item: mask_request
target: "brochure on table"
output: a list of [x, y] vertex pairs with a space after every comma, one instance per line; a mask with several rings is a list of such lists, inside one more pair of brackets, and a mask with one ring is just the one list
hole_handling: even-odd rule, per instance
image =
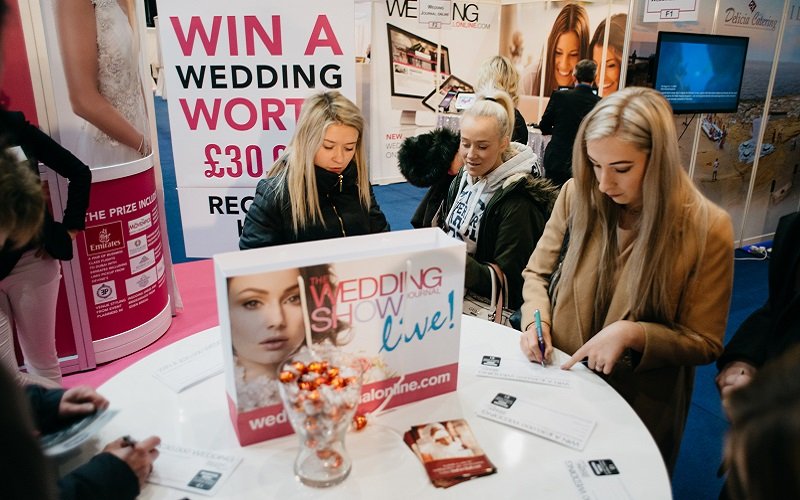
[[[314, 343], [327, 340], [335, 342], [343, 350], [361, 357], [365, 370], [359, 412], [366, 413], [384, 405], [389, 408], [456, 390], [465, 260], [464, 245], [434, 228], [303, 243], [216, 255], [214, 261], [226, 386], [230, 415], [240, 443], [245, 445], [284, 435], [292, 431], [279, 397], [277, 374], [268, 355], [283, 352], [285, 356], [305, 342], [303, 316], [307, 317]], [[270, 316], [281, 315], [278, 329], [268, 331], [268, 326], [247, 330], [245, 318], [257, 314], [264, 325], [277, 323]], [[301, 295], [305, 295], [305, 315], [298, 315], [298, 309], [303, 310]], [[252, 376], [261, 369], [253, 360], [264, 364], [263, 375]], [[247, 338], [256, 339], [248, 345]]]
[[52, 433], [46, 434], [40, 437], [40, 445], [45, 455], [53, 457], [63, 455], [74, 450], [96, 435], [99, 430], [118, 413], [118, 410], [108, 409], [104, 409], [85, 416], [76, 420], [66, 427]]
[[159, 447], [159, 458], [154, 464], [153, 472], [148, 478], [148, 482], [207, 496], [213, 496], [233, 473], [237, 466], [242, 461], [242, 457], [210, 450], [197, 449], [168, 443], [162, 443]]
[[422, 463], [433, 485], [440, 488], [447, 488], [474, 478], [494, 474], [497, 470], [478, 443], [467, 421], [463, 419], [457, 419], [412, 426], [403, 436], [404, 441]]

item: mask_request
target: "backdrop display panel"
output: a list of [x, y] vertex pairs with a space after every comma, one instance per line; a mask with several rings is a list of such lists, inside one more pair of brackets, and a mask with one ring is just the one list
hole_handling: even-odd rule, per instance
[[[445, 9], [429, 9], [431, 2], [371, 2], [371, 51], [367, 77], [369, 82], [365, 114], [369, 115], [369, 161], [370, 181], [376, 185], [404, 181], [397, 164], [396, 155], [404, 139], [430, 130], [438, 123], [436, 114], [449, 89], [461, 92], [462, 88], [447, 88], [447, 79], [470, 87], [475, 85], [481, 63], [498, 52], [500, 6], [496, 2], [448, 3]], [[436, 22], [430, 22], [430, 14], [435, 11], [442, 15], [436, 17]], [[451, 109], [455, 98], [451, 96]]]
[[444, 46], [440, 46], [424, 38], [390, 24], [387, 24], [388, 43], [392, 61], [390, 79], [392, 97], [410, 97], [420, 100], [429, 94], [436, 86], [436, 74], [440, 75], [440, 81], [444, 81], [450, 73], [449, 49]]
[[726, 113], [735, 112], [738, 107], [744, 67], [749, 39], [745, 37], [667, 32], [659, 32], [656, 51], [656, 67], [654, 87], [668, 99], [675, 113]]

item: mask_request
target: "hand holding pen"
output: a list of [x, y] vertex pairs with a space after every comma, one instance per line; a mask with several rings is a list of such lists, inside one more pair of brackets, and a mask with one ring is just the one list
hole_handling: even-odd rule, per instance
[[520, 348], [527, 358], [533, 362], [541, 363], [544, 366], [547, 362], [547, 358], [549, 354], [549, 349], [548, 345], [549, 339], [549, 325], [541, 321], [541, 313], [537, 310], [534, 317], [534, 321], [526, 329], [520, 337]]
[[541, 365], [544, 369], [545, 365], [545, 355], [546, 347], [544, 342], [540, 311], [539, 309], [536, 309], [534, 313], [535, 326], [536, 330], [537, 337], [537, 341], [541, 356]]
[[157, 436], [151, 436], [145, 439], [138, 441], [126, 435], [106, 445], [103, 451], [114, 455], [127, 464], [136, 476], [139, 482], [140, 488], [144, 487], [146, 481], [153, 469], [153, 462], [157, 459], [159, 454], [158, 447], [160, 440]]

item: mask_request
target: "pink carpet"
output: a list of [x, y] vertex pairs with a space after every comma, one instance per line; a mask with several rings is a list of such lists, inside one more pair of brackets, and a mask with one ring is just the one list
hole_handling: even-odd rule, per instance
[[193, 334], [218, 325], [218, 320], [212, 260], [208, 259], [174, 265], [174, 272], [183, 303], [183, 311], [173, 317], [171, 325], [165, 334], [152, 344], [141, 350], [117, 360], [98, 366], [94, 369], [85, 372], [75, 373], [64, 376], [62, 384], [66, 387], [73, 387], [79, 385], [89, 385], [96, 388], [122, 370], [159, 349]]

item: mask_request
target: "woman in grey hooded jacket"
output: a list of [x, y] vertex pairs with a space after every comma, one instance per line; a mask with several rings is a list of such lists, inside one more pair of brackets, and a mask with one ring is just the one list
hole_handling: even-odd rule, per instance
[[510, 141], [514, 123], [513, 102], [506, 92], [489, 88], [480, 93], [474, 105], [465, 112], [461, 120], [461, 136], [459, 154], [463, 157], [464, 165], [451, 184], [442, 212], [442, 229], [452, 236], [466, 243], [468, 253], [465, 274], [465, 288], [484, 297], [491, 296], [492, 282], [488, 264], [497, 264], [506, 278], [510, 308], [515, 309], [521, 305], [522, 277], [521, 272], [541, 235], [558, 191], [548, 180], [534, 177], [532, 173], [539, 159], [528, 146]]

